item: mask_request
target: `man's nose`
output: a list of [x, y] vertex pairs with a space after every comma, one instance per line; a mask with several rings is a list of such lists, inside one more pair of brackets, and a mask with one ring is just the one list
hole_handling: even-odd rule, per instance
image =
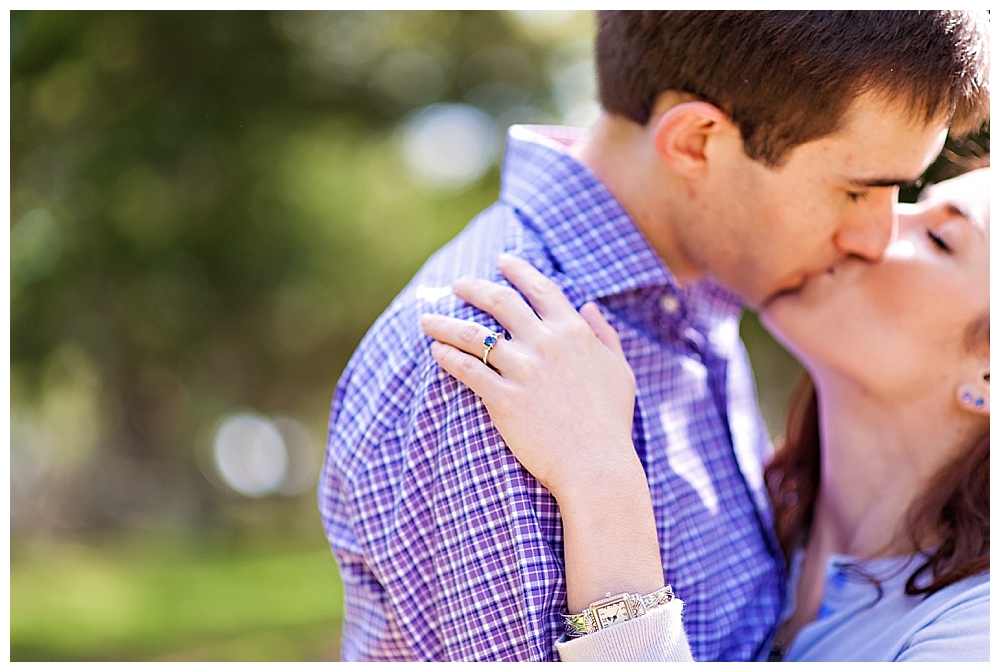
[[835, 237], [835, 244], [845, 254], [858, 256], [875, 262], [882, 257], [886, 249], [898, 236], [898, 220], [894, 207], [896, 201], [897, 189], [892, 189], [890, 193], [873, 195], [870, 206], [840, 228]]

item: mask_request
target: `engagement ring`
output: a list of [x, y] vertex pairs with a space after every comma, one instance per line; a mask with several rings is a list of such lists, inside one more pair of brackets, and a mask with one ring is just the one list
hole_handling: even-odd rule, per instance
[[483, 363], [488, 366], [488, 357], [501, 334], [497, 332], [490, 332], [485, 338], [483, 342], [484, 348], [482, 359]]

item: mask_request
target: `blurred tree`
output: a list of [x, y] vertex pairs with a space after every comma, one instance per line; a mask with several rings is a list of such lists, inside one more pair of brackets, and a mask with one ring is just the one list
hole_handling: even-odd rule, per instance
[[495, 168], [449, 188], [426, 187], [400, 149], [413, 112], [441, 103], [460, 104], [468, 117], [487, 120], [493, 146], [508, 116], [524, 121], [555, 121], [561, 112], [552, 95], [552, 69], [565, 61], [566, 35], [589, 41], [589, 16], [540, 32], [508, 12], [11, 12], [11, 274], [12, 458], [14, 530], [42, 522], [26, 514], [43, 492], [64, 502], [59, 516], [49, 504], [45, 518], [59, 525], [119, 524], [138, 511], [192, 498], [211, 508], [217, 497], [195, 467], [220, 415], [241, 408], [304, 417], [319, 438], [335, 380], [364, 331], [427, 256], [496, 196]]

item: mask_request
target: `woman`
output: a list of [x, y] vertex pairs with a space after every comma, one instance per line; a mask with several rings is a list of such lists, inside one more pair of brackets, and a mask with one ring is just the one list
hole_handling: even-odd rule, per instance
[[[771, 660], [989, 660], [989, 171], [987, 167], [931, 187], [918, 205], [899, 205], [899, 235], [879, 264], [852, 259], [764, 306], [760, 316], [767, 329], [804, 364], [811, 380], [793, 402], [782, 446], [766, 472], [778, 533], [790, 563], [789, 600], [771, 650]], [[563, 519], [569, 608], [574, 614], [601, 597], [639, 586], [644, 594], [664, 587], [655, 526], [643, 469], [630, 442], [634, 383], [615, 333], [593, 303], [576, 312], [551, 283], [524, 262], [508, 256], [500, 261], [502, 272], [531, 302], [498, 300], [504, 290], [484, 280], [466, 279], [453, 285], [457, 296], [493, 314], [512, 336], [484, 349], [485, 328], [438, 315], [425, 315], [421, 322], [441, 366], [480, 395], [512, 453], [557, 499]], [[680, 600], [672, 600], [626, 622], [557, 643], [562, 659], [691, 659], [680, 623]], [[588, 538], [617, 536], [631, 543], [627, 567], [609, 565]], [[615, 492], [614, 506], [606, 506], [602, 493]]]

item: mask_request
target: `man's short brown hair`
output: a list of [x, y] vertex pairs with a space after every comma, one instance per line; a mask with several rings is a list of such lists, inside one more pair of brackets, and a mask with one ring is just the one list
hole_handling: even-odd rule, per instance
[[622, 115], [640, 124], [647, 124], [657, 95], [668, 90], [690, 93], [721, 108], [739, 125], [747, 155], [770, 166], [778, 165], [791, 148], [834, 132], [856, 96], [869, 92], [883, 93], [890, 101], [900, 101], [914, 118], [928, 122], [950, 117], [952, 134], [962, 135], [982, 129], [989, 119], [989, 41], [984, 18], [974, 13], [955, 11], [599, 11], [596, 59], [600, 103], [607, 112]]

